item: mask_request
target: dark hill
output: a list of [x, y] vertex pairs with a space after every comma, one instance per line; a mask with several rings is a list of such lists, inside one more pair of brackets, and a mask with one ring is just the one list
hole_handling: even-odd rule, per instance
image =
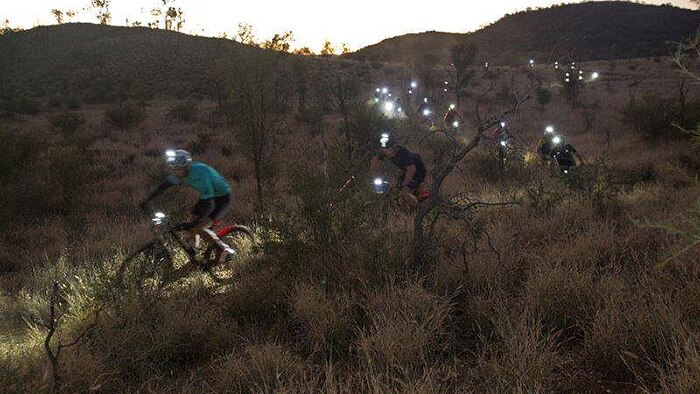
[[373, 60], [389, 62], [414, 63], [433, 61], [444, 64], [449, 61], [449, 47], [467, 40], [476, 43], [480, 50], [480, 59], [495, 64], [515, 64], [534, 58], [544, 61], [568, 56], [581, 61], [646, 57], [668, 55], [670, 43], [679, 41], [693, 34], [700, 25], [700, 12], [665, 5], [657, 6], [623, 2], [588, 2], [528, 11], [506, 16], [493, 24], [475, 32], [466, 34], [428, 32], [395, 37], [357, 51], [349, 56], [355, 59]]
[[98, 102], [124, 91], [140, 90], [143, 95], [165, 94], [170, 95], [186, 94], [206, 89], [207, 75], [225, 51], [261, 51], [263, 50], [223, 39], [199, 37], [168, 31], [136, 27], [129, 28], [88, 24], [65, 24], [58, 26], [44, 26], [25, 31], [0, 36], [0, 87], [2, 93], [34, 95], [40, 96], [58, 93], [64, 94], [74, 92]]

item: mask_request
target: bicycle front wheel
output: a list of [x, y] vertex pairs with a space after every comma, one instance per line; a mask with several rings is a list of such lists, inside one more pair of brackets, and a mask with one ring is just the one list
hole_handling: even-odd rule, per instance
[[156, 241], [152, 241], [145, 245], [140, 249], [128, 257], [123, 261], [116, 274], [114, 283], [117, 288], [125, 292], [134, 291], [140, 296], [157, 293], [162, 287], [164, 278], [164, 268], [171, 260], [170, 255], [161, 243]]

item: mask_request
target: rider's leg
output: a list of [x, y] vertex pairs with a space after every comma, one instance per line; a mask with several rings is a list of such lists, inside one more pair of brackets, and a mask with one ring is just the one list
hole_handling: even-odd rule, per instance
[[[217, 263], [223, 261], [226, 255], [236, 253], [231, 247], [218, 238], [215, 232], [207, 228], [206, 231], [209, 238], [217, 247], [213, 261]], [[209, 218], [213, 221], [222, 220], [232, 205], [232, 196], [228, 193], [227, 195], [215, 198], [216, 207]]]

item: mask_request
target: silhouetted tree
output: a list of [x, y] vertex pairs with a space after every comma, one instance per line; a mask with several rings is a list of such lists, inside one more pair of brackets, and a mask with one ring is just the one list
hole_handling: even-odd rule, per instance
[[251, 24], [245, 23], [239, 23], [238, 28], [237, 34], [234, 38], [235, 41], [245, 44], [250, 45], [258, 45], [254, 34], [254, 30]]
[[294, 50], [293, 53], [299, 55], [312, 56], [314, 55], [313, 51], [308, 47], [306, 46]]
[[55, 19], [58, 25], [63, 23], [63, 15], [64, 15], [62, 11], [58, 9], [52, 9], [51, 12]]
[[267, 40], [262, 43], [261, 47], [265, 49], [269, 49], [281, 52], [289, 52], [291, 42], [294, 41], [293, 34], [290, 30], [282, 34], [275, 34], [271, 39]]
[[320, 55], [325, 56], [335, 55], [335, 50], [332, 45], [333, 44], [329, 41], [327, 39], [324, 43], [322, 48], [320, 52]]
[[111, 20], [112, 16], [110, 10], [110, 6], [111, 0], [91, 0], [91, 8], [95, 9], [97, 13], [96, 16], [100, 24], [104, 25], [108, 24]]

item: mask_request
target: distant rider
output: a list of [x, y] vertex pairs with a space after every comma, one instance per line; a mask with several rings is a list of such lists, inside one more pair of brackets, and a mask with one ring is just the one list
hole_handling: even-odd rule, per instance
[[562, 173], [568, 173], [575, 169], [579, 164], [585, 164], [585, 162], [577, 150], [570, 143], [562, 143], [561, 137], [555, 137], [553, 140], [553, 146], [550, 152], [550, 155]]
[[458, 128], [462, 122], [462, 118], [458, 111], [457, 112], [456, 107], [454, 104], [450, 104], [448, 111], [445, 113], [444, 118], [445, 126], [446, 130]]
[[551, 157], [551, 151], [554, 146], [553, 140], [556, 136], [554, 133], [553, 127], [549, 126], [545, 128], [544, 133], [538, 142], [537, 147], [537, 152], [540, 158], [543, 162], [548, 163]]
[[[219, 247], [214, 262], [221, 262], [228, 253], [234, 253], [234, 251], [219, 239], [213, 231], [209, 228], [214, 222], [223, 218], [230, 208], [232, 204], [231, 187], [221, 174], [211, 167], [201, 162], [192, 161], [191, 154], [185, 150], [167, 150], [165, 158], [166, 164], [172, 172], [149, 197], [141, 204], [141, 208], [146, 208], [152, 200], [169, 188], [183, 183], [199, 192], [199, 199], [191, 211], [191, 216], [188, 222], [175, 226], [174, 230], [186, 230], [189, 235], [190, 245], [194, 245], [195, 236], [199, 235], [205, 240]], [[187, 250], [190, 255], [195, 254], [191, 247]]]
[[372, 158], [370, 165], [370, 171], [373, 176], [378, 176], [382, 161], [387, 158], [397, 167], [402, 170], [400, 185], [402, 199], [412, 207], [417, 207], [419, 198], [425, 198], [427, 191], [424, 184], [426, 176], [426, 171], [424, 163], [420, 156], [397, 144], [394, 135], [390, 133], [384, 133], [380, 140], [379, 153]]

